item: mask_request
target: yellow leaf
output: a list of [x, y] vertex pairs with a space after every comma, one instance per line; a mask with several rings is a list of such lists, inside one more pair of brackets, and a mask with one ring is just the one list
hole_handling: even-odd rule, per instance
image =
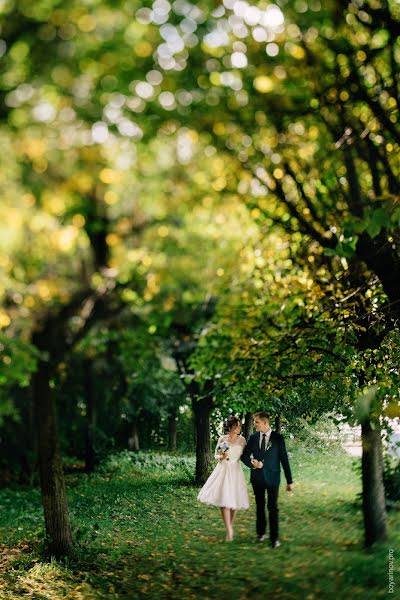
[[400, 417], [400, 405], [395, 402], [390, 402], [387, 406], [384, 411], [387, 416], [392, 419], [395, 418]]

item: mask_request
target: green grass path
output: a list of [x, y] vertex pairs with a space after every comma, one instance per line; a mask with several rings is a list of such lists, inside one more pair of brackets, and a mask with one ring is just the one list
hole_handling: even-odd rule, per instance
[[104, 471], [91, 475], [68, 475], [69, 499], [75, 537], [79, 541], [76, 555], [65, 564], [44, 562], [41, 558], [42, 516], [38, 490], [4, 490], [0, 492], [1, 573], [0, 598], [12, 598], [88, 600], [102, 598], [206, 599], [228, 597], [235, 600], [262, 599], [273, 593], [274, 600], [288, 599], [325, 600], [341, 598], [375, 600], [388, 594], [388, 551], [394, 549], [396, 591], [388, 597], [400, 598], [400, 513], [392, 510], [388, 515], [389, 539], [372, 550], [363, 550], [362, 516], [357, 496], [360, 491], [359, 477], [352, 466], [352, 458], [339, 451], [323, 454], [307, 453], [292, 445], [288, 447], [296, 486], [294, 492], [287, 493], [283, 476], [279, 499], [281, 548], [273, 550], [268, 545], [255, 542], [255, 505], [250, 485], [251, 505], [249, 511], [238, 511], [235, 526], [236, 535], [233, 543], [224, 543], [224, 529], [218, 509], [196, 502], [197, 489], [188, 484], [188, 473], [194, 463], [191, 457], [141, 454], [133, 463], [129, 454], [113, 458]]

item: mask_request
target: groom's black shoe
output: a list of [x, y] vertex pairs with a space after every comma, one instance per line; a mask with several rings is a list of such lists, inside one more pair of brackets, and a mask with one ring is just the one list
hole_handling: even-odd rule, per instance
[[281, 546], [280, 541], [278, 540], [274, 541], [276, 542], [272, 542], [271, 546], [273, 547], [271, 548], [276, 548]]

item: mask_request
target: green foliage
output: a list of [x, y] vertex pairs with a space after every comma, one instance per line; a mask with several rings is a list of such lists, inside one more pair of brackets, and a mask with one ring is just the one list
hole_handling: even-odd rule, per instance
[[[110, 423], [103, 440], [122, 440], [136, 418], [166, 418], [171, 410], [188, 405], [187, 390], [209, 384], [219, 416], [264, 408], [282, 416], [284, 424], [337, 411], [352, 421], [361, 417], [353, 405], [365, 386], [375, 386], [374, 403], [365, 403], [373, 419], [399, 417], [399, 376], [398, 299], [373, 262], [386, 250], [394, 268], [399, 257], [399, 145], [397, 75], [399, 59], [398, 3], [281, 2], [276, 5], [199, 2], [173, 3], [159, 14], [137, 1], [84, 3], [72, 0], [63, 6], [58, 2], [3, 2], [1, 10], [0, 136], [4, 155], [0, 170], [1, 209], [0, 320], [6, 353], [0, 365], [0, 421], [7, 416], [17, 418], [13, 386], [27, 386], [37, 358], [19, 339], [29, 339], [40, 323], [62, 312], [77, 291], [87, 290], [88, 300], [61, 324], [72, 351], [51, 382], [69, 424], [61, 434], [83, 444], [87, 400], [80, 360], [93, 360], [100, 406]], [[170, 364], [178, 346], [196, 347], [181, 378]], [[201, 314], [210, 297], [218, 300], [215, 315]], [[93, 295], [104, 300], [97, 315], [90, 313]]]
[[191, 480], [193, 476], [194, 468], [194, 459], [193, 455], [172, 454], [155, 452], [150, 451], [146, 452], [136, 452], [124, 451], [109, 456], [102, 464], [99, 470], [102, 473], [111, 473], [125, 475], [132, 473], [132, 470], [143, 473], [156, 471], [182, 477]]
[[342, 449], [343, 440], [337, 427], [332, 421], [332, 415], [325, 415], [312, 424], [309, 420], [302, 418], [297, 419], [288, 423], [287, 430], [291, 433], [295, 440], [297, 445], [309, 452], [314, 452], [317, 447], [319, 453], [332, 455], [335, 451], [343, 455], [343, 447]]
[[2, 359], [0, 362], [0, 386], [3, 387], [8, 384], [13, 385], [17, 384], [22, 387], [26, 387], [29, 383], [30, 379], [30, 375], [35, 369], [37, 360], [39, 356], [34, 346], [20, 339], [16, 339], [0, 332], [0, 348]]
[[354, 407], [354, 411], [356, 422], [360, 423], [366, 420], [373, 411], [373, 404], [376, 398], [377, 386], [373, 386], [368, 389], [360, 394], [357, 399]]
[[13, 394], [17, 388], [28, 387], [31, 374], [35, 371], [38, 358], [38, 353], [32, 345], [22, 340], [11, 337], [0, 332], [0, 353], [1, 357], [0, 364], [0, 424], [1, 426], [5, 418], [11, 418], [18, 421], [20, 415], [13, 399]]

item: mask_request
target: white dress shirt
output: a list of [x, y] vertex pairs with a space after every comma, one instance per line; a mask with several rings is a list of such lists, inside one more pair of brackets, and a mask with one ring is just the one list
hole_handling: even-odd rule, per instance
[[[272, 429], [271, 428], [266, 432], [265, 433], [266, 447], [267, 447], [271, 433]], [[259, 444], [259, 448], [261, 449], [262, 442], [263, 438], [263, 432], [260, 431]]]

